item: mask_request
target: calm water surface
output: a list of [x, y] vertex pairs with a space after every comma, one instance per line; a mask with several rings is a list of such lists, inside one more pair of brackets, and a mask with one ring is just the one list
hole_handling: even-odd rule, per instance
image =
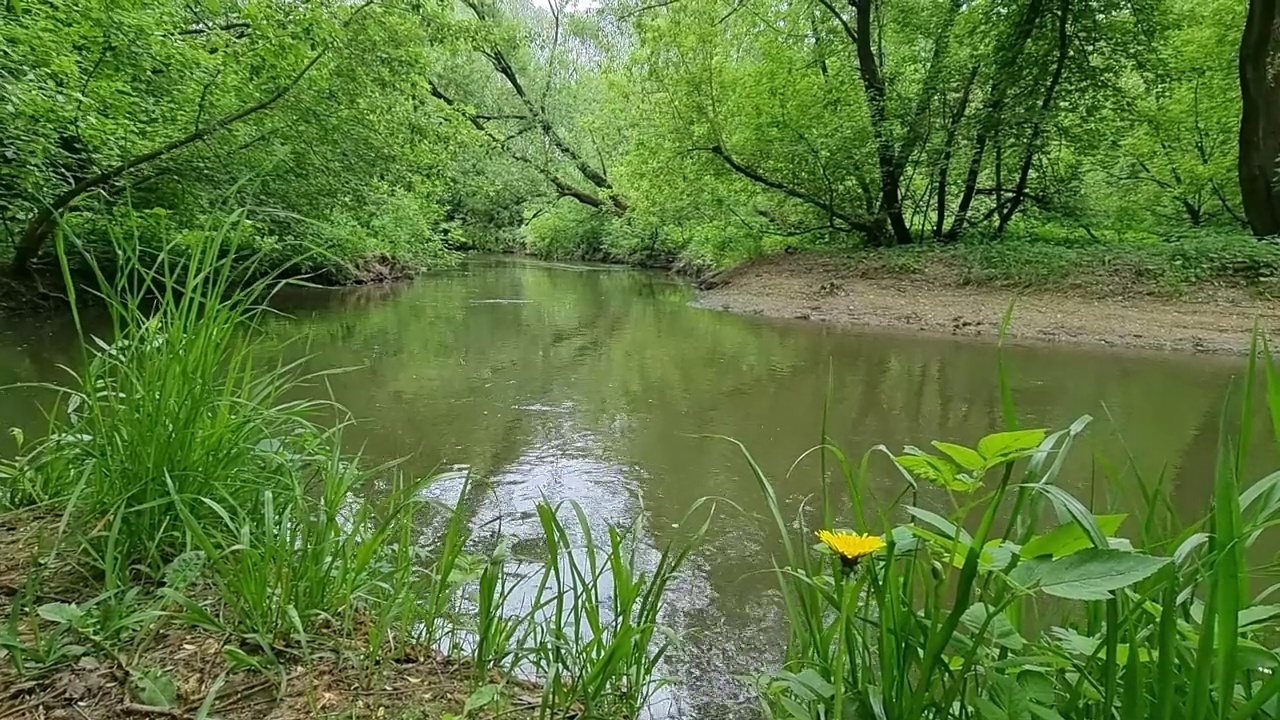
[[[794, 460], [818, 441], [824, 397], [830, 395], [828, 432], [851, 454], [883, 442], [891, 448], [943, 439], [969, 444], [1001, 425], [993, 343], [858, 331], [726, 314], [689, 307], [692, 291], [655, 273], [478, 259], [459, 270], [429, 277], [410, 286], [299, 294], [284, 299], [293, 317], [279, 320], [272, 333], [305, 336], [314, 367], [354, 367], [328, 379], [334, 396], [362, 421], [347, 439], [378, 461], [410, 455], [407, 466], [420, 474], [465, 465], [480, 481], [468, 502], [474, 526], [522, 538], [539, 534], [532, 507], [542, 499], [579, 501], [594, 525], [640, 523], [646, 544], [655, 548], [681, 536], [680, 522], [691, 505], [707, 495], [732, 500], [741, 510], [722, 504], [707, 543], [697, 551], [673, 593], [668, 620], [681, 630], [682, 645], [667, 670], [681, 681], [654, 709], [657, 716], [716, 718], [750, 712], [751, 698], [740, 678], [773, 662], [782, 650], [781, 618], [768, 569], [774, 546], [755, 484], [735, 447], [700, 435], [725, 434], [743, 442], [774, 480], [794, 515], [819, 486], [817, 463], [805, 462], [786, 475]], [[1060, 479], [1079, 496], [1126, 506], [1134, 472], [1171, 478], [1175, 504], [1189, 517], [1205, 512], [1219, 415], [1228, 382], [1243, 369], [1240, 360], [1064, 347], [1012, 347], [1005, 351], [1021, 421], [1027, 426], [1063, 427], [1084, 413], [1097, 418]], [[61, 378], [58, 364], [78, 365], [73, 332], [66, 322], [0, 324], [0, 384]], [[38, 432], [43, 424], [31, 390], [0, 394], [0, 425]], [[884, 493], [897, 492], [901, 480], [884, 464], [873, 467]], [[434, 489], [446, 501], [458, 486], [446, 483]], [[1122, 479], [1106, 478], [1103, 457]]]

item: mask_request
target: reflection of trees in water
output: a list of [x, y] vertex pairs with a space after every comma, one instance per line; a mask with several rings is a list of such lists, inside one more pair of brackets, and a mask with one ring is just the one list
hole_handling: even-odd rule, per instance
[[[855, 457], [876, 444], [925, 446], [936, 438], [970, 444], [1001, 425], [995, 346], [944, 338], [844, 333], [825, 328], [756, 320], [686, 307], [687, 291], [638, 272], [570, 272], [531, 265], [492, 265], [444, 275], [398, 290], [391, 302], [356, 301], [303, 314], [319, 367], [362, 365], [362, 370], [329, 378], [337, 398], [359, 418], [371, 418], [360, 435], [371, 453], [383, 458], [418, 453], [412, 467], [424, 472], [443, 462], [471, 464], [481, 477], [500, 473], [537, 443], [555, 442], [567, 425], [590, 434], [591, 452], [616, 465], [643, 470], [645, 508], [660, 539], [701, 496], [724, 495], [753, 512], [761, 511], [758, 491], [733, 447], [692, 434], [726, 434], [744, 442], [775, 480], [792, 513], [818, 489], [817, 462], [807, 461], [785, 478], [790, 462], [819, 440], [822, 405], [830, 377], [829, 436]], [[1063, 427], [1085, 412], [1097, 417], [1090, 441], [1077, 446], [1060, 482], [1087, 497], [1096, 482], [1090, 451], [1101, 451], [1123, 466], [1123, 456], [1100, 404], [1105, 400], [1144, 472], [1157, 473], [1162, 464], [1185, 468], [1178, 476], [1178, 496], [1200, 497], [1186, 468], [1203, 461], [1203, 450], [1190, 447], [1206, 415], [1216, 409], [1232, 364], [1192, 358], [1135, 356], [1061, 348], [1011, 347], [1006, 356], [1021, 421], [1026, 426]], [[727, 521], [714, 542], [724, 549], [715, 571], [733, 579], [760, 566], [770, 539], [753, 522]], [[902, 480], [884, 462], [873, 464], [878, 496], [896, 494]]]
[[[66, 385], [75, 381], [66, 369], [77, 370], [83, 363], [74, 324], [69, 316], [6, 318], [0, 324], [0, 455], [10, 456], [14, 451], [13, 439], [8, 432], [9, 428], [19, 428], [29, 437], [35, 437], [47, 430], [46, 409], [51, 408], [56, 399], [56, 393], [38, 388], [11, 386], [29, 383], [51, 383]], [[96, 317], [88, 317], [87, 331], [97, 331]]]

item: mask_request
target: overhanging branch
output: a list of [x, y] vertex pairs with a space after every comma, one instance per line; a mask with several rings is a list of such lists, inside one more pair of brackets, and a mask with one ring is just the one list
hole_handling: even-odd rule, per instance
[[874, 229], [867, 220], [852, 216], [834, 207], [834, 205], [808, 193], [767, 176], [761, 172], [742, 163], [729, 154], [722, 146], [717, 144], [707, 148], [695, 148], [712, 154], [718, 157], [731, 169], [738, 174], [766, 187], [773, 189], [822, 211], [831, 219], [838, 220], [845, 225], [845, 231], [869, 233]]

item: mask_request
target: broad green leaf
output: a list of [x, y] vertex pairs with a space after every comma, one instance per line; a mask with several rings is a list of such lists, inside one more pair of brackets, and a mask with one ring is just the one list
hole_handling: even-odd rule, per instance
[[1003, 675], [996, 674], [990, 676], [987, 696], [974, 698], [974, 707], [978, 709], [984, 720], [1031, 720], [1031, 704], [1024, 689], [1013, 679]]
[[171, 675], [164, 671], [157, 668], [147, 668], [133, 673], [134, 688], [138, 701], [143, 705], [161, 708], [175, 708], [179, 705], [176, 685]]
[[489, 683], [478, 688], [469, 696], [465, 702], [462, 715], [467, 716], [476, 711], [489, 706], [497, 702], [501, 696], [501, 686], [493, 683]]
[[78, 605], [70, 603], [55, 602], [42, 605], [36, 610], [39, 616], [49, 621], [75, 626], [84, 616], [84, 612]]
[[1055, 684], [1052, 676], [1045, 671], [1028, 669], [1017, 673], [1015, 677], [1033, 704], [1051, 706], [1055, 704], [1056, 695]]
[[779, 701], [790, 715], [793, 720], [811, 720], [813, 716], [806, 708], [788, 696], [784, 695], [779, 697]]
[[980, 563], [979, 568], [984, 571], [1005, 569], [1011, 564], [1017, 549], [1016, 545], [998, 538], [988, 541], [983, 548], [979, 559]]
[[1011, 460], [1034, 451], [1043, 441], [1047, 435], [1047, 431], [1043, 429], [1019, 430], [994, 433], [979, 440], [976, 451], [985, 459], [987, 467]]
[[933, 440], [932, 445], [950, 458], [959, 466], [972, 473], [979, 473], [985, 469], [987, 463], [980, 454], [972, 449], [952, 443]]
[[902, 455], [894, 458], [897, 464], [918, 479], [934, 483], [948, 488], [962, 490], [967, 488], [966, 484], [957, 481], [954, 467], [947, 461], [931, 455]]
[[[1047, 532], [1033, 537], [1019, 551], [1020, 556], [1028, 559], [1043, 556], [1062, 557], [1094, 545], [1082, 527], [1076, 521], [1062, 524]], [[1094, 516], [1094, 521], [1103, 534], [1109, 536], [1115, 533], [1126, 518], [1126, 514]]]
[[984, 638], [988, 638], [997, 645], [1016, 651], [1021, 650], [1026, 644], [1025, 639], [1018, 633], [1004, 613], [997, 613], [994, 617], [990, 617], [993, 608], [984, 603], [975, 603], [966, 610], [961, 619], [964, 624], [975, 634], [981, 630], [986, 623]]
[[812, 691], [816, 697], [823, 699], [831, 699], [836, 693], [835, 687], [813, 668], [809, 668], [793, 676], [794, 682], [796, 684], [802, 685]]
[[1111, 597], [1111, 592], [1130, 586], [1147, 578], [1168, 563], [1169, 559], [1110, 549], [1089, 548], [1061, 558], [1052, 560], [1042, 558], [1025, 561], [1010, 573], [1010, 580], [1023, 587], [1037, 589], [1054, 596], [1080, 600], [1104, 600]]
[[1001, 708], [988, 698], [982, 697], [978, 697], [973, 700], [973, 706], [978, 712], [979, 717], [983, 720], [1011, 720], [1003, 708]]
[[1049, 707], [1042, 706], [1034, 703], [1030, 703], [1029, 707], [1032, 717], [1038, 720], [1063, 720], [1062, 716], [1055, 710]]

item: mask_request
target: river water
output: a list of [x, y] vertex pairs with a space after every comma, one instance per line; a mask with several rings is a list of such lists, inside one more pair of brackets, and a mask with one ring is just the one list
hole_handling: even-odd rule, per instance
[[[465, 466], [484, 485], [469, 504], [475, 526], [518, 536], [538, 533], [532, 509], [539, 500], [580, 502], [593, 525], [630, 524], [639, 518], [645, 543], [655, 548], [684, 536], [681, 519], [700, 497], [724, 497], [711, 531], [673, 590], [667, 620], [680, 630], [681, 644], [666, 669], [679, 680], [654, 709], [655, 716], [719, 718], [750, 712], [751, 694], [741, 678], [777, 660], [785, 639], [769, 566], [774, 546], [756, 484], [737, 448], [706, 434], [727, 435], [742, 441], [772, 478], [793, 516], [819, 487], [817, 463], [806, 461], [787, 474], [793, 461], [819, 440], [824, 398], [829, 397], [828, 433], [848, 452], [858, 454], [881, 442], [895, 449], [941, 439], [969, 444], [1001, 426], [995, 345], [989, 342], [874, 332], [727, 314], [689, 306], [693, 291], [657, 273], [478, 258], [458, 270], [432, 275], [410, 285], [340, 291], [289, 293], [282, 301], [293, 317], [276, 321], [271, 333], [302, 336], [313, 368], [352, 367], [310, 391], [333, 396], [361, 421], [346, 439], [374, 461], [408, 456], [405, 467], [421, 474]], [[1056, 346], [1010, 347], [1004, 353], [1022, 426], [1063, 427], [1085, 413], [1096, 419], [1059, 481], [1082, 498], [1113, 506], [1131, 506], [1133, 472], [1170, 478], [1174, 503], [1188, 519], [1205, 513], [1221, 408], [1228, 384], [1244, 365], [1237, 359]], [[76, 365], [75, 335], [67, 321], [8, 321], [0, 325], [0, 385], [61, 378], [60, 364]], [[32, 390], [0, 394], [0, 425], [37, 433], [44, 424]], [[882, 463], [872, 471], [888, 492], [902, 480]], [[443, 500], [457, 487], [438, 487]]]

